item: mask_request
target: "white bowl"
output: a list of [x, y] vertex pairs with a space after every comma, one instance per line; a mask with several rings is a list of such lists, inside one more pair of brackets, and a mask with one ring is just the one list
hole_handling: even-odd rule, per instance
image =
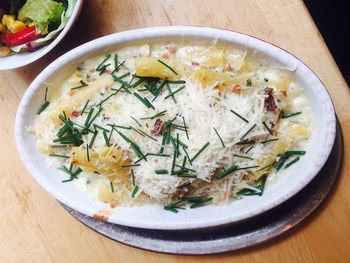
[[87, 57], [97, 53], [102, 53], [119, 45], [139, 41], [144, 43], [152, 39], [177, 39], [181, 38], [214, 40], [241, 45], [257, 51], [285, 67], [294, 69], [294, 78], [304, 87], [315, 113], [315, 125], [306, 150], [307, 154], [297, 163], [285, 172], [279, 180], [266, 189], [262, 197], [248, 197], [241, 200], [233, 201], [226, 205], [218, 206], [211, 205], [196, 209], [188, 209], [175, 214], [164, 210], [162, 206], [150, 205], [142, 207], [116, 208], [108, 221], [113, 223], [135, 227], [155, 229], [178, 229], [201, 228], [235, 222], [257, 215], [282, 203], [306, 186], [317, 174], [325, 163], [331, 151], [335, 139], [336, 127], [335, 113], [331, 99], [326, 89], [317, 76], [301, 61], [289, 53], [264, 41], [239, 33], [216, 29], [200, 27], [156, 27], [128, 31], [106, 36], [87, 43], [68, 52], [49, 65], [33, 82], [27, 90], [21, 102], [17, 113], [15, 134], [18, 150], [23, 162], [28, 170], [41, 186], [57, 199], [72, 208], [84, 214], [91, 216], [103, 209], [109, 209], [106, 204], [90, 201], [85, 193], [78, 190], [73, 183], [61, 183], [62, 174], [55, 169], [51, 169], [47, 167], [44, 160], [45, 156], [36, 148], [36, 140], [33, 134], [29, 133], [25, 128], [33, 123], [38, 108], [42, 102], [46, 83], [66, 77], [69, 72]]
[[63, 38], [69, 31], [77, 19], [80, 13], [83, 4], [83, 0], [77, 0], [76, 4], [74, 7], [72, 14], [67, 23], [61, 32], [50, 42], [46, 45], [37, 49], [32, 52], [24, 52], [16, 54], [11, 55], [6, 57], [0, 58], [0, 70], [6, 70], [18, 68], [29, 64], [39, 59], [45, 55], [53, 49]]

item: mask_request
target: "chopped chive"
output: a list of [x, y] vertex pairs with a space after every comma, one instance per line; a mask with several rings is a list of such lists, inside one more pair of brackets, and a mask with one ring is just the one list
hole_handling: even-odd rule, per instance
[[100, 106], [101, 105], [112, 97], [116, 95], [119, 91], [118, 89], [116, 92], [114, 92], [104, 99], [97, 104], [96, 106]]
[[134, 88], [141, 84], [144, 80], [145, 79], [140, 78], [142, 79], [137, 80], [135, 83], [131, 84], [131, 88]]
[[143, 137], [145, 136], [145, 135], [141, 133], [141, 132], [136, 129], [132, 127], [130, 127], [131, 129]]
[[159, 95], [161, 93], [164, 86], [167, 82], [167, 79], [163, 79], [165, 80], [162, 80], [158, 87], [156, 91], [155, 96], [152, 101], [152, 102], [155, 101], [155, 100]]
[[137, 130], [145, 136], [157, 142], [157, 140], [143, 131], [140, 129]]
[[247, 154], [256, 146], [252, 146], [244, 153]]
[[306, 151], [287, 151], [283, 154], [290, 155], [288, 156], [293, 155], [305, 155], [306, 153]]
[[109, 139], [107, 135], [106, 131], [103, 131], [103, 135], [105, 142], [106, 146], [109, 147], [111, 146], [110, 143]]
[[83, 115], [85, 111], [85, 110], [87, 107], [90, 101], [89, 99], [88, 99], [85, 104], [81, 112], [80, 111], [80, 115]]
[[193, 162], [205, 149], [206, 148], [208, 147], [210, 143], [208, 141], [196, 154], [192, 157], [191, 162]]
[[299, 156], [297, 157], [285, 165], [285, 169], [286, 169], [301, 159], [300, 158]]
[[193, 202], [199, 202], [203, 201], [203, 197], [201, 196], [185, 196], [187, 197], [182, 197], [181, 199], [182, 201]]
[[130, 116], [130, 118], [132, 118], [141, 128], [142, 126], [139, 121], [137, 121], [134, 117]]
[[172, 99], [173, 99], [174, 103], [177, 103], [176, 99], [173, 93], [172, 92], [171, 88], [168, 82], [166, 84], [167, 91], [168, 89], [168, 94], [171, 95]]
[[128, 89], [130, 88], [128, 83], [127, 83], [119, 77], [114, 75], [112, 75], [114, 80], [120, 83], [121, 85], [121, 87], [119, 88], [123, 89], [130, 94], [131, 94], [131, 91]]
[[112, 181], [110, 181], [111, 192], [114, 193], [114, 186]]
[[57, 154], [49, 154], [49, 156], [61, 158], [65, 158], [66, 159], [70, 158], [70, 156]]
[[158, 169], [160, 170], [155, 170], [155, 173], [158, 174], [168, 174], [169, 173], [168, 170], [164, 169]]
[[266, 78], [264, 78], [264, 81], [266, 82], [270, 81]]
[[193, 174], [183, 173], [179, 173], [181, 174], [177, 174], [175, 175], [179, 177], [190, 178], [197, 178], [197, 175]]
[[274, 162], [263, 167], [255, 171], [256, 172], [262, 171], [267, 169], [268, 168], [272, 167], [276, 162], [275, 160]]
[[82, 88], [87, 86], [89, 85], [82, 80], [80, 81], [81, 85], [71, 88], [71, 90], [74, 90]]
[[270, 135], [274, 135], [273, 134], [271, 130], [267, 125], [265, 121], [263, 121], [263, 124], [264, 126], [268, 131]]
[[136, 184], [133, 189], [132, 194], [131, 193], [132, 198], [134, 198], [139, 189], [139, 188]]
[[164, 206], [163, 208], [168, 211], [170, 211], [174, 213], [178, 213], [177, 206], [176, 208], [174, 207], [168, 206]]
[[253, 140], [244, 140], [237, 142], [236, 145], [244, 145], [251, 144], [255, 144], [255, 141]]
[[162, 64], [169, 69], [176, 75], [178, 75], [178, 73], [172, 68], [164, 62], [159, 59], [158, 58], [158, 62]]
[[234, 157], [245, 158], [243, 159], [255, 160], [253, 158], [246, 156], [237, 154], [233, 154]]
[[251, 79], [248, 79], [246, 83], [246, 86], [249, 86], [249, 88], [252, 84]]
[[254, 165], [254, 166], [240, 167], [239, 166], [236, 170], [238, 171], [239, 170], [245, 170], [254, 168], [258, 168], [260, 166], [258, 165]]
[[190, 164], [192, 165], [192, 163], [191, 158], [190, 158], [188, 153], [185, 147], [183, 147], [183, 149], [187, 158], [188, 159]]
[[130, 129], [129, 130], [132, 128], [129, 126], [130, 127], [118, 125], [112, 124], [107, 124], [107, 126], [109, 126], [113, 128]]
[[250, 122], [245, 118], [239, 114], [235, 111], [231, 109], [230, 111], [245, 122], [248, 123]]
[[44, 101], [47, 101], [48, 87], [46, 87], [45, 92]]
[[50, 103], [49, 101], [45, 101], [40, 107], [37, 112], [37, 115], [39, 115], [47, 108]]
[[172, 161], [171, 172], [172, 174], [173, 172], [175, 167], [176, 159], [177, 154], [175, 150], [174, 152]]
[[[187, 171], [196, 172], [196, 171], [187, 167], [183, 167], [185, 166], [175, 164], [176, 167], [183, 168], [183, 169], [181, 170], [186, 172]], [[187, 158], [186, 159], [187, 161]]]
[[228, 175], [233, 172], [235, 172], [238, 168], [238, 166], [234, 164], [235, 165], [233, 165], [227, 169], [223, 171], [217, 175], [216, 174], [216, 179], [220, 179]]
[[153, 153], [149, 153], [146, 155], [152, 156], [165, 157], [169, 157], [172, 155], [167, 154], [163, 154]]
[[188, 129], [186, 125], [185, 119], [183, 115], [182, 117], [183, 121], [183, 126], [184, 124], [187, 139], [189, 140]]
[[98, 131], [96, 131], [94, 132], [89, 144], [89, 148], [91, 149], [96, 138]]
[[171, 136], [170, 137], [170, 141], [173, 147], [175, 152], [176, 152], [176, 156], [178, 156], [179, 151], [176, 141], [175, 143], [175, 139]]
[[107, 55], [101, 63], [97, 66], [96, 71], [102, 71], [102, 68], [105, 62], [109, 59], [111, 55]]
[[94, 110], [94, 108], [91, 108], [85, 120], [84, 125], [86, 128], [88, 126], [90, 119]]
[[215, 132], [219, 138], [223, 147], [225, 148], [225, 145], [221, 137], [218, 132], [215, 128], [214, 126], [213, 128]]
[[210, 202], [213, 198], [211, 197], [206, 199], [205, 199], [200, 202], [197, 202], [191, 205], [190, 208], [191, 209], [197, 208], [208, 204], [208, 202]]
[[86, 153], [88, 162], [90, 162], [90, 158], [89, 147], [90, 146], [86, 145]]
[[300, 111], [299, 112], [295, 112], [290, 114], [285, 114], [287, 113], [282, 112], [281, 117], [282, 119], [292, 117], [298, 115], [299, 115], [303, 112]]
[[179, 145], [183, 146], [182, 147], [187, 149], [188, 147], [188, 145], [187, 145], [181, 141], [179, 139], [178, 141]]
[[166, 110], [159, 112], [156, 114], [152, 116], [148, 117], [140, 118], [141, 120], [145, 120], [149, 119], [153, 120], [154, 119], [162, 116], [166, 114], [165, 113], [168, 111]]
[[266, 141], [264, 141], [259, 142], [263, 144], [267, 143], [279, 140], [279, 138], [273, 138], [275, 139], [264, 140]]
[[244, 138], [258, 125], [254, 124], [240, 139], [240, 140], [244, 140]]
[[149, 100], [145, 97], [144, 98], [144, 99], [149, 106], [149, 108], [151, 108], [155, 110], [154, 106], [153, 106]]
[[168, 80], [168, 83], [171, 84], [184, 84], [187, 82], [184, 80]]
[[135, 170], [131, 169], [132, 181], [132, 185], [135, 186], [135, 180], [134, 171]]
[[178, 89], [174, 91], [170, 94], [165, 97], [164, 99], [167, 99], [172, 96], [184, 89], [186, 86], [183, 86]]
[[135, 92], [132, 94], [138, 99], [148, 108], [150, 108], [152, 106], [148, 100], [145, 99], [147, 98], [144, 98], [137, 93]]
[[94, 129], [96, 130], [98, 128], [104, 131], [109, 132], [111, 132], [109, 130], [103, 127], [96, 124], [93, 124]]
[[266, 175], [264, 176], [263, 176], [259, 179], [254, 187], [258, 189], [257, 190], [253, 189], [245, 188], [240, 190], [237, 194], [237, 195], [252, 196], [256, 195], [261, 196], [263, 194], [267, 178], [267, 175]]

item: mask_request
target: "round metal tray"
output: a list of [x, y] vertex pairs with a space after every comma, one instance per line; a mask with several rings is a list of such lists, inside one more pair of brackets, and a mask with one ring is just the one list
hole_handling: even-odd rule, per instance
[[62, 204], [65, 209], [75, 218], [92, 229], [116, 241], [135, 247], [163, 253], [200, 255], [217, 253], [231, 251], [244, 248], [264, 242], [280, 235], [293, 228], [307, 217], [318, 207], [327, 196], [335, 182], [341, 168], [343, 153], [343, 138], [339, 122], [337, 122], [337, 133], [334, 145], [330, 156], [325, 165], [317, 176], [301, 191], [293, 197], [275, 208], [257, 216], [238, 223], [202, 229], [186, 230], [153, 230], [128, 227], [99, 221], [90, 217], [84, 215]]

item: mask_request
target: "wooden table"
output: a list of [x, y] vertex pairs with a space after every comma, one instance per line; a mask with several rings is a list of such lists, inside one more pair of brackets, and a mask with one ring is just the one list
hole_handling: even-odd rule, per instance
[[[112, 1], [100, 0], [86, 0], [79, 21], [65, 39], [49, 54], [39, 61], [20, 69], [0, 72], [0, 207], [0, 262], [156, 262], [231, 262], [235, 260], [242, 262], [350, 262], [350, 179], [349, 175], [350, 169], [349, 157], [350, 145], [350, 92], [323, 40], [302, 2], [294, 0], [159, 0], [116, 0]], [[140, 250], [117, 243], [94, 232], [78, 222], [71, 216], [47, 193], [35, 182], [22, 165], [16, 150], [13, 133], [16, 109], [24, 92], [33, 79], [52, 61], [70, 49], [92, 39], [115, 32], [142, 27], [160, 25], [194, 25], [218, 27], [247, 33], [274, 43], [295, 54], [314, 70], [328, 88], [335, 105], [345, 138], [345, 152], [343, 169], [335, 188], [320, 209], [294, 230], [268, 243], [244, 250], [218, 255], [198, 257], [166, 255]]]

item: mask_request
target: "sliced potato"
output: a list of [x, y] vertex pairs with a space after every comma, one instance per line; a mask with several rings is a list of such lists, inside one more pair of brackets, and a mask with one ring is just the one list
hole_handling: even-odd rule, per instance
[[213, 86], [222, 90], [231, 86], [239, 84], [239, 80], [234, 78], [229, 74], [222, 72], [218, 72], [208, 69], [201, 69], [197, 71], [193, 74], [193, 76], [194, 80], [199, 82], [203, 87], [212, 86]]
[[160, 60], [166, 64], [166, 65], [161, 63], [158, 58], [152, 57], [140, 57], [135, 59], [135, 65], [136, 73], [138, 76], [147, 77], [152, 77], [164, 79], [166, 78], [171, 79], [175, 79], [181, 76], [178, 75], [180, 74], [176, 74], [170, 69], [166, 66], [167, 64], [169, 66], [177, 73], [177, 66], [175, 62], [164, 59]]

